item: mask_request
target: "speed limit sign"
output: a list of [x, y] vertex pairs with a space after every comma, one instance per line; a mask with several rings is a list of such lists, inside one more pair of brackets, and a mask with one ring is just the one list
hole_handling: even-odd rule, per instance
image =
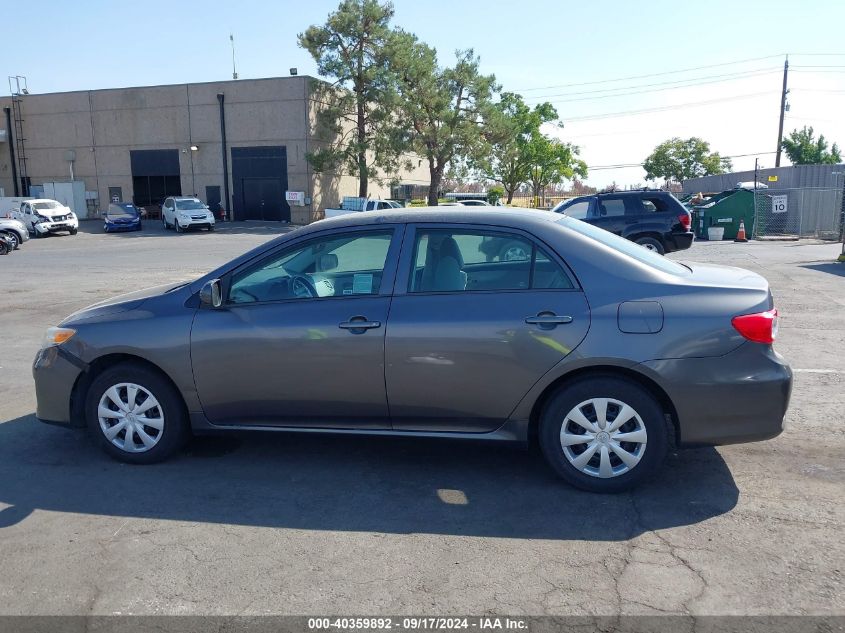
[[772, 213], [786, 213], [788, 209], [788, 195], [778, 195], [776, 196], [772, 196]]

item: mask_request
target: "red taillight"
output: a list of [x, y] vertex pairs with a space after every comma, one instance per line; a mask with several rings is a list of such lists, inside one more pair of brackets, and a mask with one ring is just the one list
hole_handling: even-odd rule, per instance
[[767, 344], [772, 344], [777, 336], [778, 328], [778, 312], [776, 308], [768, 311], [754, 314], [737, 316], [732, 319], [732, 325], [740, 334], [750, 341]]
[[686, 230], [690, 230], [691, 224], [691, 219], [689, 214], [684, 213], [679, 215], [678, 219], [681, 224]]

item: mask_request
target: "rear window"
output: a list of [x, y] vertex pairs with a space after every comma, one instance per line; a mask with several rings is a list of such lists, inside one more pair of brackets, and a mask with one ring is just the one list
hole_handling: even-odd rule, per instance
[[627, 239], [618, 236], [610, 232], [585, 222], [567, 217], [563, 217], [555, 222], [562, 225], [626, 255], [659, 271], [679, 276], [689, 275], [689, 269], [679, 264], [641, 246]]

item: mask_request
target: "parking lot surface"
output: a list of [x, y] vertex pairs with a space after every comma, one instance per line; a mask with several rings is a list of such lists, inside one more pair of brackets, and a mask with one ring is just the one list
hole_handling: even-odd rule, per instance
[[100, 224], [84, 223], [78, 235], [33, 240], [0, 261], [2, 340], [0, 381], [0, 614], [556, 614], [844, 614], [845, 499], [845, 264], [833, 264], [839, 245], [807, 242], [697, 243], [672, 259], [741, 265], [769, 279], [782, 317], [777, 348], [797, 370], [787, 431], [772, 441], [748, 445], [687, 450], [672, 455], [658, 479], [630, 494], [596, 497], [559, 483], [537, 456], [519, 449], [476, 443], [274, 434], [197, 440], [175, 460], [146, 468], [112, 462], [82, 434], [37, 423], [30, 366], [44, 330], [74, 310], [130, 289], [194, 277], [288, 229], [241, 223], [221, 226], [216, 233], [173, 234], [150, 224], [140, 233], [102, 235]]

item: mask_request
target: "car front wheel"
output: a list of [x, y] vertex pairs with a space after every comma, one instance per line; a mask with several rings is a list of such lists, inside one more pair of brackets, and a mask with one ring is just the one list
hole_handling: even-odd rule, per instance
[[641, 237], [636, 240], [636, 243], [642, 246], [647, 249], [657, 253], [661, 255], [665, 255], [665, 249], [662, 243], [658, 240], [654, 238], [650, 237]]
[[1, 234], [4, 235], [10, 240], [13, 249], [18, 249], [20, 245], [20, 240], [17, 234], [13, 232], [9, 231]]
[[104, 450], [113, 457], [121, 461], [137, 464], [148, 464], [161, 461], [169, 457], [183, 445], [188, 437], [188, 426], [181, 398], [175, 388], [162, 375], [147, 367], [130, 362], [116, 365], [104, 371], [94, 379], [88, 391], [85, 404], [86, 420], [90, 431]]
[[69, 234], [72, 235], [77, 235], [78, 231], [78, 229], [77, 229], [73, 228], [75, 229], [70, 229]]
[[651, 394], [634, 382], [615, 376], [584, 378], [564, 387], [545, 405], [540, 422], [539, 435], [541, 449], [547, 461], [559, 476], [572, 485], [587, 491], [601, 493], [614, 493], [630, 489], [654, 474], [664, 461], [669, 446], [669, 432], [663, 411]]

